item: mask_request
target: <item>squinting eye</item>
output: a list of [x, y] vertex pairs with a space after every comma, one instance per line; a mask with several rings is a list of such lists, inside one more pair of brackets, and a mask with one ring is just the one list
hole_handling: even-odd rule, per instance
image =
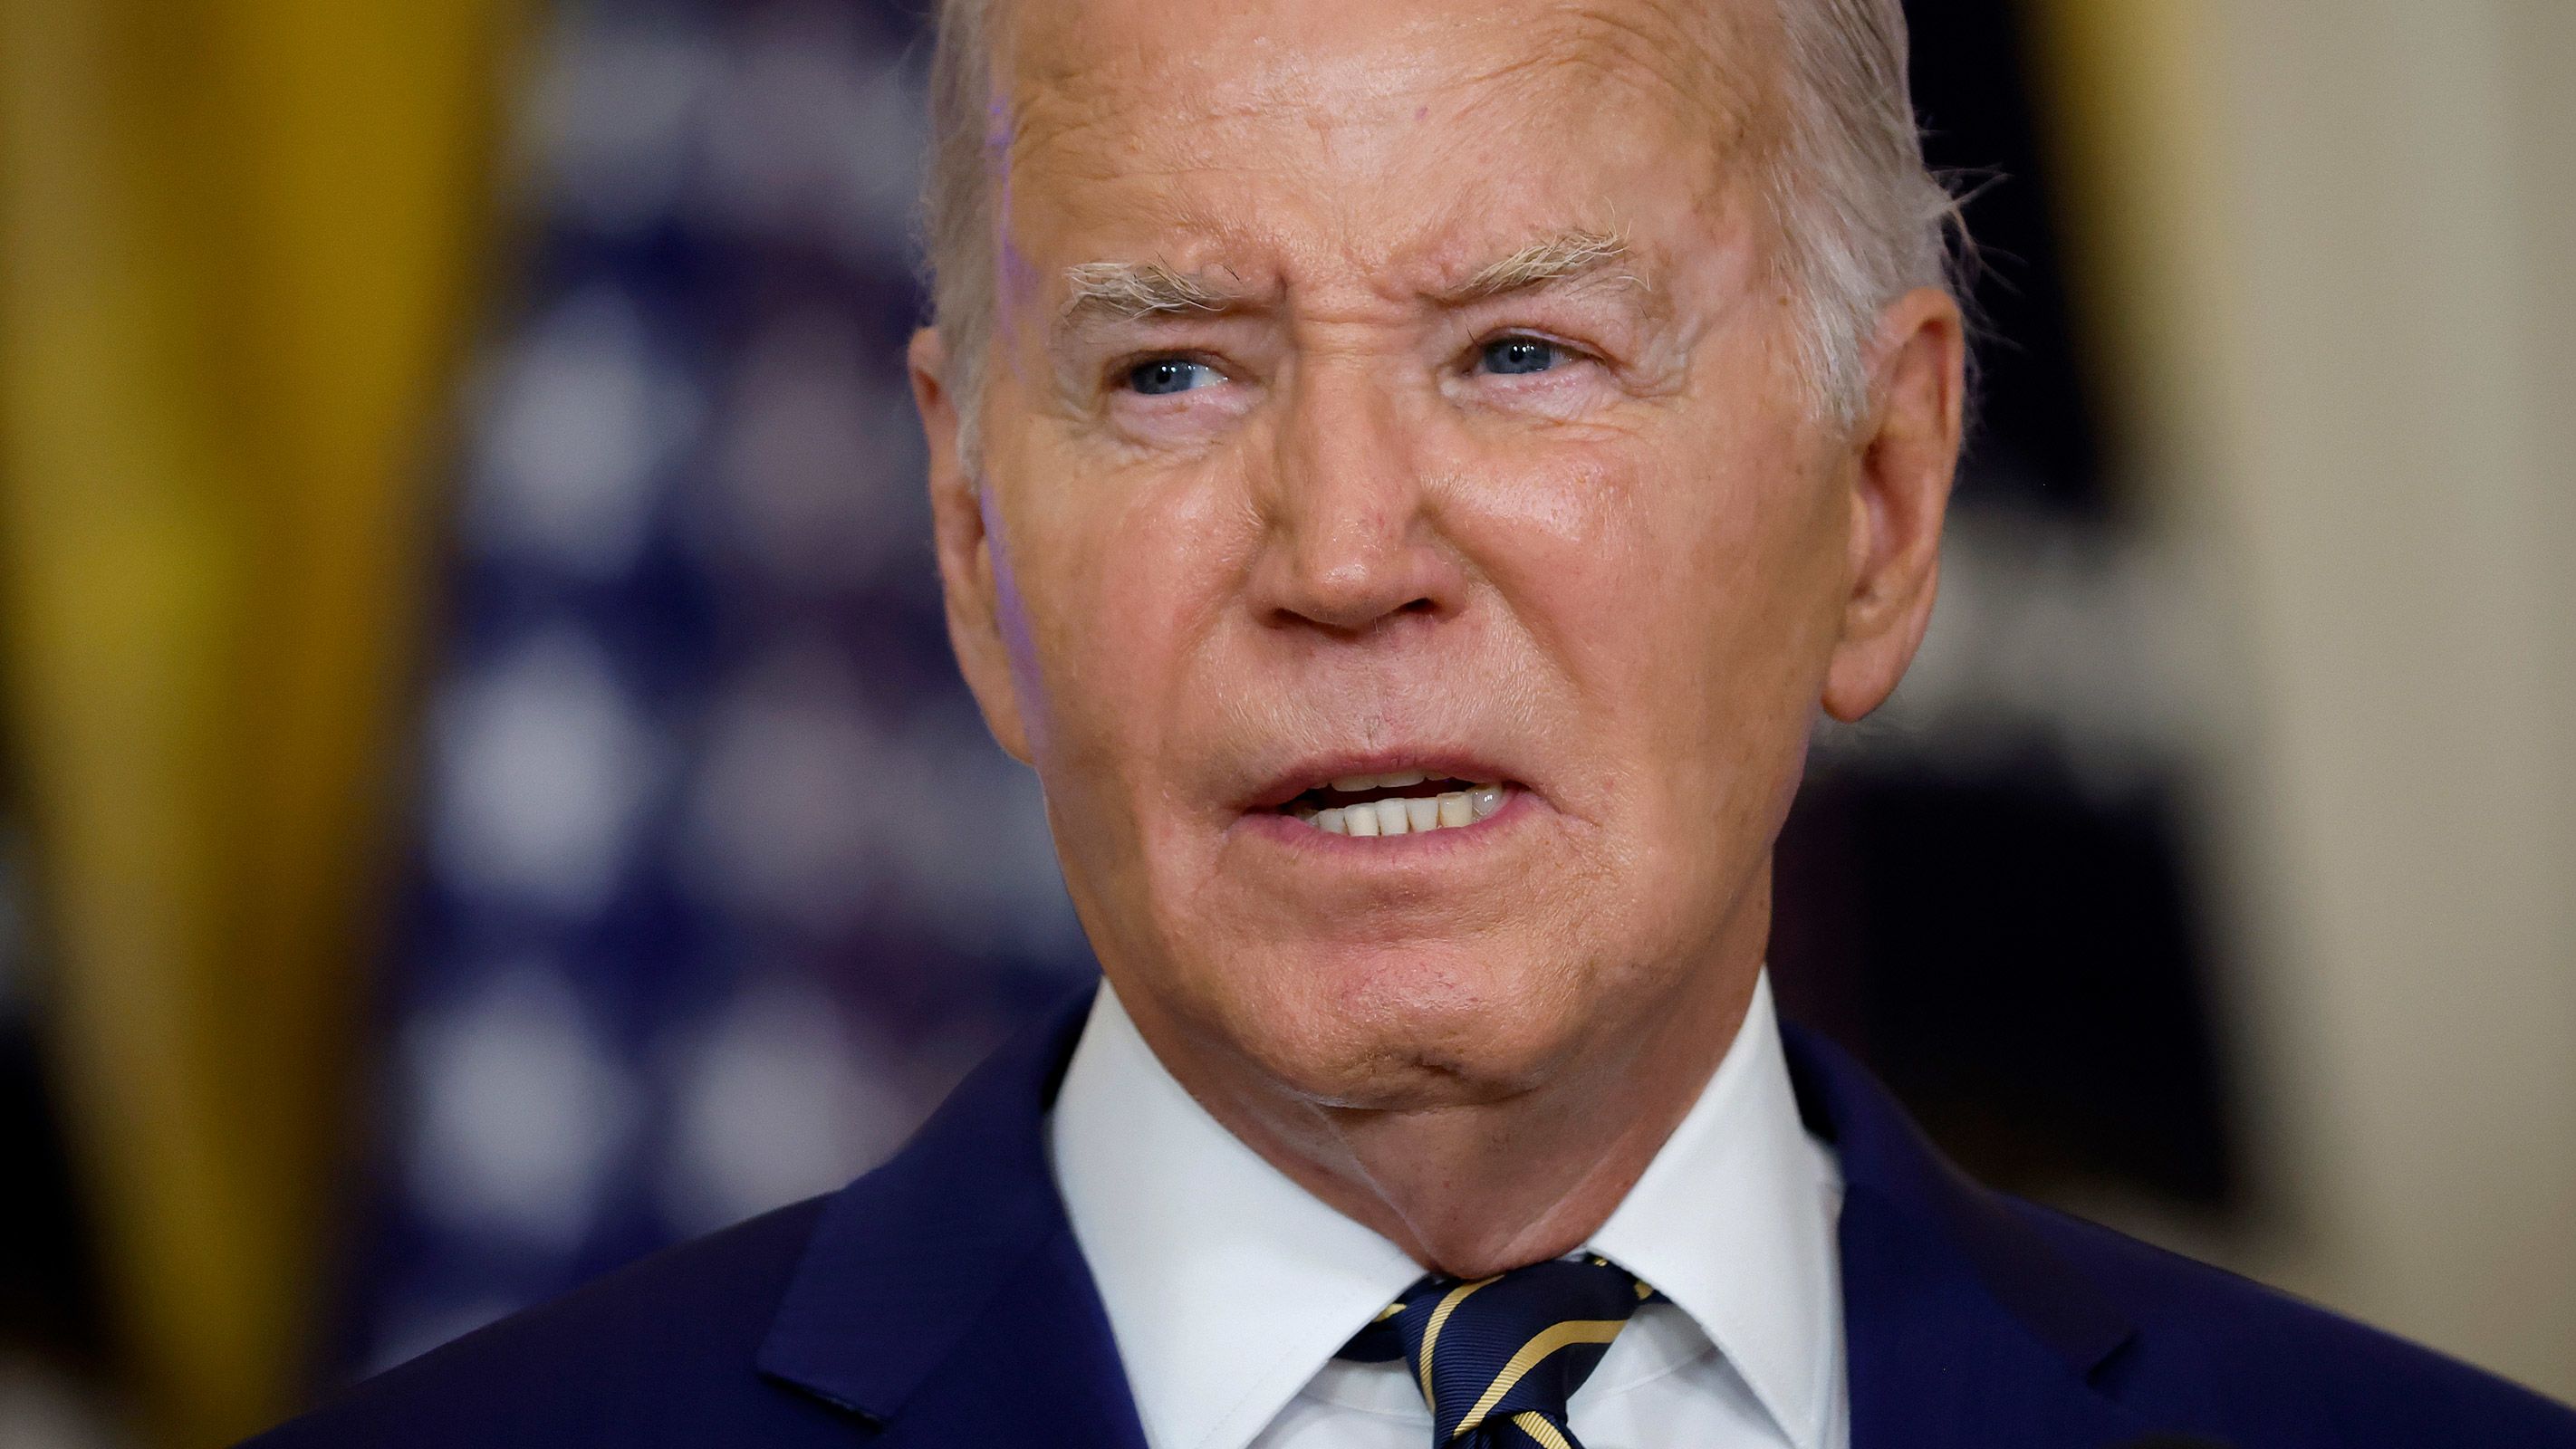
[[1564, 360], [1564, 350], [1552, 343], [1532, 337], [1506, 337], [1484, 344], [1479, 358], [1485, 370], [1502, 375], [1534, 374], [1550, 370]]
[[1207, 386], [1222, 380], [1222, 375], [1205, 364], [1181, 358], [1159, 358], [1136, 365], [1128, 371], [1126, 385], [1139, 394], [1151, 396], [1172, 395]]

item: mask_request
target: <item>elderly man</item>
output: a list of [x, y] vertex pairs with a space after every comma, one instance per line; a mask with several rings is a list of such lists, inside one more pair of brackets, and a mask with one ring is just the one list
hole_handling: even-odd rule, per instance
[[1893, 689], [1925, 629], [1962, 416], [1964, 328], [1943, 274], [1951, 201], [1921, 166], [1896, 0], [949, 0], [941, 9], [931, 227], [938, 315], [912, 347], [953, 646], [996, 737], [1043, 781], [1064, 871], [1107, 984], [973, 1078], [899, 1158], [848, 1188], [676, 1251], [419, 1361], [278, 1434], [276, 1445], [1119, 1445], [1157, 1449], [1699, 1446], [2576, 1444], [2576, 1418], [2516, 1389], [2206, 1269], [1976, 1188], [1945, 1167], [1855, 1066], [1776, 1023], [1764, 977], [1772, 852], [1817, 716], [1862, 717]]

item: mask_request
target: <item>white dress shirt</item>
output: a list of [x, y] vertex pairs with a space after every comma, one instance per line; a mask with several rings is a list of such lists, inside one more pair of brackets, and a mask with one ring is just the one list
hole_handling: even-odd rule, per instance
[[[1048, 1123], [1054, 1169], [1077, 1240], [1096, 1279], [1151, 1449], [1430, 1449], [1430, 1414], [1404, 1365], [1335, 1362], [1334, 1352], [1423, 1272], [1392, 1243], [1317, 1199], [1229, 1134], [1164, 1070], [1106, 985], [1101, 988]], [[1643, 1306], [1569, 1404], [1570, 1425], [1588, 1449], [1845, 1449], [1849, 1441], [1837, 1232], [1842, 1186], [1835, 1157], [1801, 1128], [1765, 975], [1730, 1051], [1645, 1174], [1582, 1251], [1602, 1254], [1656, 1287], [1670, 1300]]]

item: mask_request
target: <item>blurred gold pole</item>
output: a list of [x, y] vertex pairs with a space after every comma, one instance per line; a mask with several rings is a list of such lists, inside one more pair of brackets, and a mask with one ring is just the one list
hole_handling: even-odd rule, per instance
[[0, 7], [0, 612], [13, 762], [36, 843], [56, 1043], [145, 1423], [162, 1443], [217, 1443], [281, 1410], [305, 1352], [329, 1238], [326, 1219], [381, 843], [399, 778], [396, 724], [420, 611], [437, 437], [482, 242], [507, 0], [373, 6], [330, 0], [16, 0]]

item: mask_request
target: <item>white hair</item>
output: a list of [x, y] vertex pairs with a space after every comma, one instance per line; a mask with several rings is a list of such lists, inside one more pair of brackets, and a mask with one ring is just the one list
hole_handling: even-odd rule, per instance
[[1885, 307], [1921, 286], [1964, 292], [1957, 270], [1974, 257], [1956, 196], [1926, 166], [1908, 78], [1909, 35], [1900, 0], [1779, 0], [1784, 62], [1780, 78], [1787, 130], [1768, 168], [1766, 192], [1783, 241], [1779, 254], [1805, 314], [1800, 332], [1803, 363], [1829, 416], [1846, 428], [1858, 425], [1869, 408], [1868, 350]]
[[[1925, 165], [1908, 79], [1908, 31], [1900, 0], [1776, 0], [1782, 51], [1778, 82], [1785, 122], [1769, 150], [1763, 196], [1778, 229], [1780, 280], [1799, 301], [1798, 358], [1822, 415], [1846, 429], [1859, 425], [1870, 409], [1869, 346], [1884, 308], [1918, 286], [1959, 290], [1953, 269], [1970, 254], [1957, 198]], [[925, 238], [935, 322], [947, 343], [949, 376], [971, 470], [975, 419], [995, 309], [998, 182], [1007, 125], [994, 85], [990, 30], [995, 0], [938, 0], [931, 77], [932, 137], [924, 203]]]

